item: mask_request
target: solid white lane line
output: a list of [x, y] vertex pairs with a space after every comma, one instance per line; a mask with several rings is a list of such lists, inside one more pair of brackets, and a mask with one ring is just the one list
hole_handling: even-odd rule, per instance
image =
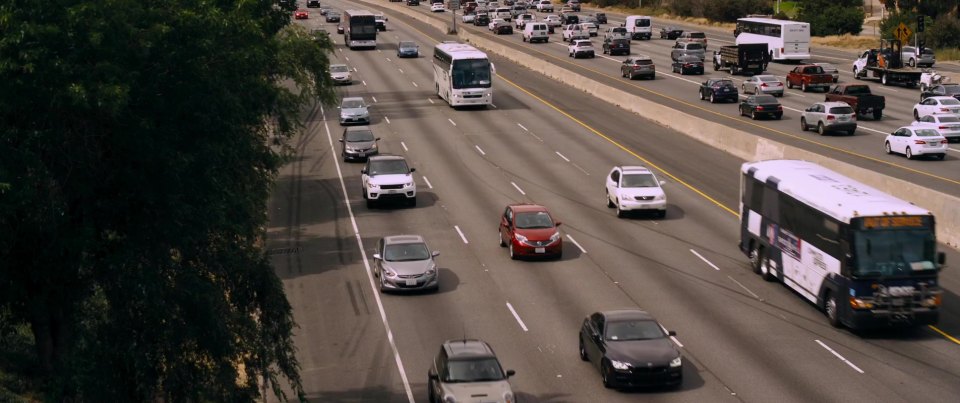
[[506, 305], [524, 332], [528, 332], [528, 329], [518, 314], [513, 307], [508, 301]]
[[[388, 320], [385, 311], [379, 292], [375, 285], [370, 264], [366, 252], [354, 213], [350, 204], [345, 182], [340, 165], [340, 161], [338, 159], [335, 164], [345, 203], [355, 235], [368, 278], [368, 282], [377, 305], [381, 320], [384, 326], [389, 345], [390, 345], [407, 397], [409, 403], [415, 403], [412, 391]], [[324, 125], [327, 134], [329, 146], [333, 149], [332, 135], [327, 122], [325, 120]], [[324, 110], [321, 105], [321, 115], [324, 116]]]
[[379, 49], [377, 49], [378, 53], [382, 53], [383, 52]]
[[[670, 338], [678, 347], [682, 348], [685, 346], [674, 336], [670, 336]], [[661, 329], [662, 329], [664, 333], [668, 334], [669, 332], [665, 327], [661, 325]]]
[[528, 129], [521, 124], [519, 123], [517, 123], [518, 126], [525, 131], [529, 131]]
[[384, 116], [384, 118], [388, 125], [389, 124], [391, 123], [388, 117], [386, 116]]
[[698, 257], [703, 261], [716, 270], [719, 271], [720, 269], [715, 265], [693, 249], [689, 249], [689, 251]]
[[377, 103], [378, 102], [376, 98], [377, 97], [373, 97], [373, 96], [371, 97], [374, 103]]
[[457, 232], [465, 244], [469, 244], [469, 242], [459, 227], [460, 226], [455, 225], [454, 227]]
[[491, 106], [496, 109], [497, 107], [495, 104], [491, 103]]
[[865, 372], [851, 362], [835, 351], [824, 343], [819, 340], [814, 340], [819, 344], [825, 349], [832, 353], [832, 354], [845, 363], [858, 372], [862, 374]]
[[761, 298], [756, 294], [750, 290], [741, 283], [728, 275], [727, 277], [732, 281], [734, 282], [750, 294], [759, 301], [763, 302], [764, 300]]
[[573, 162], [570, 163], [585, 174], [589, 176], [591, 174], [584, 169], [575, 163], [571, 163]]
[[421, 176], [428, 187], [428, 188], [433, 189], [433, 187], [429, 180], [428, 180], [426, 176]]
[[391, 60], [389, 57], [385, 59], [388, 60], [386, 61], [391, 62]]
[[435, 103], [431, 98], [427, 98], [430, 103], [433, 104]]
[[348, 61], [349, 61], [349, 58], [346, 56], [344, 56], [345, 60]]
[[515, 182], [511, 182], [511, 185], [523, 195], [527, 195], [526, 194]]
[[858, 128], [862, 128], [862, 129], [874, 132], [885, 135], [889, 134], [890, 133], [886, 132], [868, 127], [861, 125], [858, 122]]
[[567, 238], [579, 249], [580, 249], [582, 253], [586, 254], [587, 252], [570, 234], [566, 234]]
[[555, 152], [555, 153], [567, 162], [571, 162], [570, 159], [569, 159], [562, 154], [558, 151]]
[[419, 87], [417, 83], [416, 82], [412, 82], [412, 83], [415, 87]]
[[448, 118], [448, 120], [453, 126], [457, 126], [457, 125], [452, 119]]
[[365, 86], [367, 86], [367, 82], [366, 84], [365, 80], [362, 80], [362, 84]]
[[403, 69], [398, 68], [398, 69], [401, 74], [405, 74], [404, 73]]
[[487, 154], [477, 145], [475, 145], [475, 147], [478, 151], [479, 152], [483, 155], [485, 156]]
[[354, 72], [358, 72], [357, 68], [355, 67], [353, 68]]
[[402, 148], [406, 151], [410, 151], [409, 150], [406, 144], [402, 141], [401, 140], [401, 144]]

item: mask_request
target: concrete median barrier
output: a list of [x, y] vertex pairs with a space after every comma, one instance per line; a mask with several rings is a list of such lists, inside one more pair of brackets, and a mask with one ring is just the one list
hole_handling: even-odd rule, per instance
[[[630, 111], [654, 122], [747, 161], [771, 159], [798, 159], [814, 162], [900, 198], [932, 211], [936, 217], [938, 240], [960, 250], [960, 198], [882, 174], [809, 151], [755, 135], [748, 132], [682, 112], [594, 80], [545, 60], [517, 50], [507, 45], [459, 28], [458, 33], [459, 39], [563, 83], [625, 110]], [[419, 13], [400, 3], [379, 2], [374, 3], [359, 1], [389, 9], [427, 24], [443, 33], [448, 33], [451, 21], [444, 21]]]

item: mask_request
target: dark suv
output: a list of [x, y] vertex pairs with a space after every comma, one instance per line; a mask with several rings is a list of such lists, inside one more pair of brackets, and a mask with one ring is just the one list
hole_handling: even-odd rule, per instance
[[580, 12], [581, 10], [581, 4], [579, 0], [571, 0], [566, 4], [571, 7], [574, 12]]
[[733, 102], [737, 102], [739, 99], [738, 89], [732, 80], [723, 78], [711, 78], [702, 83], [699, 89], [699, 96], [700, 100], [704, 100], [709, 99], [711, 103], [715, 103], [724, 100]]
[[617, 54], [628, 55], [630, 54], [630, 40], [626, 38], [614, 38], [608, 37], [604, 39], [602, 46], [602, 50], [604, 54], [617, 55]]
[[491, 347], [485, 341], [473, 339], [464, 339], [460, 340], [449, 340], [443, 343], [428, 373], [428, 393], [430, 402], [467, 401], [516, 402], [515, 397], [508, 379], [516, 373], [512, 370], [504, 371]]
[[318, 0], [308, 0], [307, 3], [307, 7], [310, 8], [315, 8], [320, 7], [320, 1]]
[[621, 76], [632, 80], [638, 77], [653, 79], [655, 78], [656, 70], [654, 63], [650, 57], [641, 55], [636, 57], [627, 58], [621, 65]]

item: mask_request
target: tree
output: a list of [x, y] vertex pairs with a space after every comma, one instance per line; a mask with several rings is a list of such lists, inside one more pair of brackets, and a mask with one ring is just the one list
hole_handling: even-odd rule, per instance
[[960, 22], [955, 18], [948, 15], [942, 15], [931, 23], [925, 34], [927, 43], [926, 46], [939, 49], [952, 48], [960, 47]]
[[113, 401], [254, 401], [259, 394], [260, 379], [272, 385], [284, 379], [302, 396], [298, 366], [291, 338], [294, 322], [282, 286], [266, 259], [261, 243], [266, 222], [265, 203], [283, 157], [269, 146], [271, 135], [290, 136], [298, 129], [298, 114], [303, 104], [333, 99], [326, 53], [333, 48], [327, 36], [310, 37], [306, 31], [289, 26], [290, 13], [264, 1], [153, 0], [57, 1], [53, 13], [49, 3], [0, 0], [0, 185], [0, 310], [8, 310], [11, 320], [29, 324], [46, 378], [48, 400]]
[[799, 6], [798, 20], [810, 23], [811, 35], [815, 36], [838, 35], [847, 34], [858, 35], [862, 30], [865, 15], [861, 6], [863, 5], [861, 0], [804, 0]]
[[703, 15], [713, 20], [727, 22], [734, 22], [738, 19], [750, 14], [772, 14], [774, 10], [770, 5], [769, 0], [726, 0], [722, 1], [712, 1], [703, 3]]

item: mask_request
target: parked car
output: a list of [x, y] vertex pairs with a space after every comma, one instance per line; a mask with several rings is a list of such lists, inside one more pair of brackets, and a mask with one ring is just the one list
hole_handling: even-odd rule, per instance
[[578, 39], [573, 41], [568, 47], [568, 54], [570, 57], [577, 58], [583, 57], [590, 58], [595, 58], [595, 50], [592, 43], [589, 39]]
[[700, 43], [704, 49], [708, 49], [708, 41], [706, 36], [704, 32], [696, 31], [684, 31], [676, 38], [677, 42], [689, 42]]
[[412, 41], [399, 41], [397, 49], [397, 57], [404, 58], [408, 57], [417, 58], [419, 57], [419, 45]]
[[736, 87], [732, 80], [724, 78], [711, 78], [700, 84], [699, 91], [700, 100], [704, 100], [709, 99], [712, 104], [723, 100], [737, 102], [739, 98], [739, 95]]
[[680, 56], [677, 60], [672, 62], [672, 70], [674, 73], [678, 73], [682, 75], [693, 74], [698, 74], [700, 75], [704, 74], [704, 62], [699, 57], [692, 55], [686, 55], [684, 56]]
[[921, 100], [931, 97], [938, 96], [951, 96], [959, 100], [960, 100], [960, 83], [951, 83], [947, 84], [940, 84], [930, 87], [928, 90], [921, 93]]
[[767, 94], [777, 96], [783, 96], [784, 90], [784, 85], [775, 75], [755, 75], [743, 81], [741, 85], [741, 89], [744, 94]]
[[665, 26], [660, 28], [660, 39], [664, 39], [675, 40], [683, 34], [684, 30], [677, 27]]
[[332, 10], [331, 10], [326, 13], [325, 17], [325, 21], [328, 22], [340, 22], [341, 18], [341, 16], [340, 12]]
[[917, 47], [913, 46], [903, 46], [901, 52], [901, 60], [907, 65], [911, 67], [931, 67], [936, 63], [935, 54], [933, 50], [929, 48], [923, 48], [922, 51]]
[[340, 116], [339, 121], [341, 125], [345, 125], [349, 123], [370, 124], [370, 119], [369, 108], [362, 97], [344, 97], [339, 107], [340, 111]]
[[637, 55], [639, 56], [627, 58], [621, 65], [621, 76], [632, 80], [638, 77], [653, 79], [655, 78], [656, 71], [655, 64], [649, 56], [643, 55]]
[[421, 235], [395, 235], [381, 238], [377, 243], [375, 252], [373, 256], [375, 262], [373, 273], [379, 284], [379, 289], [381, 293], [389, 291], [413, 291], [425, 290], [438, 291], [440, 283], [438, 269], [435, 258], [440, 255], [438, 251], [430, 251]]
[[857, 128], [857, 115], [852, 107], [844, 102], [817, 102], [804, 110], [801, 115], [800, 123], [802, 131], [806, 131], [815, 126], [817, 134], [824, 135], [830, 132], [842, 132], [852, 136]]
[[935, 114], [922, 117], [911, 126], [926, 128], [934, 130], [947, 139], [949, 143], [960, 143], [960, 115], [952, 114]]
[[705, 56], [705, 51], [702, 44], [694, 42], [677, 42], [671, 50], [671, 60], [677, 60], [680, 56], [691, 55], [699, 57], [700, 60], [704, 60]]
[[347, 85], [352, 84], [352, 78], [351, 74], [350, 69], [347, 65], [343, 64], [331, 64], [329, 67], [330, 75], [332, 80], [335, 85]]
[[365, 166], [361, 171], [361, 178], [363, 189], [363, 197], [368, 208], [372, 208], [377, 201], [397, 200], [405, 202], [409, 206], [416, 206], [416, 183], [413, 177], [414, 168], [409, 167], [404, 157], [396, 155], [379, 154], [368, 158]]
[[921, 156], [931, 155], [941, 160], [945, 158], [948, 147], [948, 141], [935, 130], [926, 128], [911, 126], [907, 126], [898, 129], [892, 133], [886, 136], [884, 144], [885, 150], [887, 154], [891, 154], [896, 153], [905, 155], [909, 160]]
[[813, 64], [821, 67], [824, 72], [831, 75], [833, 79], [833, 83], [838, 83], [840, 75], [839, 71], [836, 66], [830, 63], [813, 63]]
[[517, 402], [508, 379], [516, 374], [514, 370], [504, 370], [492, 348], [485, 341], [463, 339], [444, 341], [440, 351], [433, 361], [428, 373], [428, 399], [429, 403], [486, 401], [497, 402]]
[[512, 204], [507, 206], [500, 219], [499, 231], [500, 247], [508, 247], [510, 258], [515, 259], [522, 257], [548, 257], [561, 258], [563, 241], [558, 228], [562, 223], [555, 220], [544, 206], [531, 204]]
[[585, 318], [578, 334], [580, 358], [599, 370], [603, 385], [608, 388], [643, 386], [678, 386], [682, 383], [683, 373], [683, 361], [681, 353], [670, 338], [677, 334], [673, 331], [668, 331], [647, 312], [639, 310], [617, 310], [594, 313]]
[[341, 155], [345, 162], [352, 160], [363, 160], [371, 156], [378, 154], [378, 145], [379, 137], [375, 137], [372, 131], [367, 127], [345, 127], [340, 141], [341, 145]]
[[659, 218], [665, 217], [667, 209], [667, 199], [662, 187], [666, 182], [658, 180], [654, 173], [644, 166], [616, 166], [608, 173], [605, 183], [605, 190], [607, 201], [607, 207], [616, 209], [617, 217], [625, 217], [628, 213], [633, 211], [652, 212]]
[[739, 110], [740, 116], [748, 116], [754, 120], [763, 117], [768, 117], [779, 120], [782, 118], [783, 112], [782, 106], [773, 95], [750, 95], [740, 102]]
[[953, 97], [947, 96], [935, 96], [933, 97], [928, 97], [914, 106], [913, 111], [914, 120], [917, 121], [924, 116], [940, 113], [953, 114], [960, 114], [960, 101]]
[[604, 54], [617, 55], [630, 55], [630, 40], [624, 37], [622, 38], [612, 38], [608, 37], [604, 39], [602, 46], [602, 50]]

